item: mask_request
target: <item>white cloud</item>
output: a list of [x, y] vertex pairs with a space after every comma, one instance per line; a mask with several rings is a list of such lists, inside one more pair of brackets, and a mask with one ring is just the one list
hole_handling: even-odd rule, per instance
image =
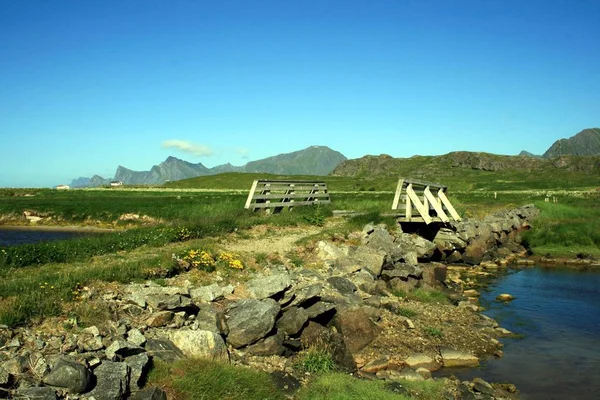
[[214, 154], [213, 150], [208, 146], [201, 144], [193, 143], [189, 141], [181, 140], [167, 140], [162, 143], [161, 147], [166, 148], [174, 148], [179, 150], [199, 157], [210, 156]]
[[236, 148], [235, 151], [238, 155], [240, 155], [242, 159], [248, 159], [250, 154], [250, 150], [248, 148], [240, 147], [238, 148]]

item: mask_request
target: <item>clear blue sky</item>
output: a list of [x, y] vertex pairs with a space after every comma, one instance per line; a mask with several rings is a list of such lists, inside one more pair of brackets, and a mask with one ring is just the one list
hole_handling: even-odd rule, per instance
[[558, 138], [569, 137], [586, 128], [600, 126], [600, 0], [576, 0], [376, 1], [279, 0], [269, 1], [35, 0], [0, 0], [0, 186], [54, 186], [80, 176], [113, 176], [118, 164], [137, 170], [147, 170], [170, 155], [211, 167], [229, 161], [238, 166], [250, 160], [324, 144], [352, 158], [384, 153], [397, 157], [443, 154], [457, 149], [515, 155], [522, 149], [541, 154]]

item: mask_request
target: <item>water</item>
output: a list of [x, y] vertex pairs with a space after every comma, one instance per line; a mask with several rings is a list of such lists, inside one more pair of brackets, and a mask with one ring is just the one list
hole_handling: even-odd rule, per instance
[[18, 228], [0, 228], [0, 247], [4, 247], [17, 245], [34, 243], [42, 241], [69, 239], [89, 234], [81, 232], [60, 230], [38, 230]]
[[[487, 308], [486, 314], [498, 321], [502, 327], [524, 336], [519, 339], [501, 339], [504, 344], [504, 357], [500, 359], [490, 359], [479, 369], [459, 372], [455, 374], [463, 380], [479, 376], [488, 381], [514, 383], [522, 394], [522, 398], [531, 400], [600, 399], [600, 380], [597, 376], [600, 366], [600, 271], [579, 271], [571, 269], [551, 269], [535, 268], [518, 271], [502, 278], [490, 288], [488, 292], [482, 293], [481, 304]], [[499, 293], [509, 293], [517, 298], [511, 302], [502, 304], [494, 300]]]

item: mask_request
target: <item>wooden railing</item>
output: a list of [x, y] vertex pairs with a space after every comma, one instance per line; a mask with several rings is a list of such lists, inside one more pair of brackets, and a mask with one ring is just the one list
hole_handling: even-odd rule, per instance
[[[400, 220], [407, 222], [424, 222], [428, 224], [435, 221], [440, 222], [449, 222], [451, 218], [456, 221], [460, 221], [461, 218], [446, 196], [447, 186], [439, 184], [400, 178], [398, 183], [393, 202], [392, 209], [400, 211]], [[413, 215], [413, 211], [417, 211], [418, 215]]]
[[258, 210], [263, 209], [268, 211], [279, 212], [285, 207], [291, 208], [297, 206], [302, 206], [318, 204], [328, 204], [331, 202], [330, 197], [326, 183], [321, 181], [303, 181], [281, 180], [255, 180], [252, 185], [245, 206], [246, 209]]

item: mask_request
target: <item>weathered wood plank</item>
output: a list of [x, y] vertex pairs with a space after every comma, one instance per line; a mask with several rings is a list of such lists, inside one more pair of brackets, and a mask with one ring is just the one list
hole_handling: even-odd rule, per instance
[[252, 204], [252, 208], [264, 208], [285, 207], [291, 206], [312, 205], [325, 204], [329, 204], [332, 202], [329, 200], [320, 200], [316, 201], [306, 201], [284, 202], [258, 203]]
[[425, 206], [414, 192], [412, 189], [412, 184], [409, 184], [406, 189], [406, 191], [409, 196], [410, 202], [412, 202], [417, 210], [418, 210], [421, 216], [425, 221], [428, 225], [431, 221], [429, 214], [428, 207], [426, 208]]
[[269, 194], [258, 194], [253, 196], [253, 199], [256, 200], [273, 199], [282, 198], [296, 199], [301, 198], [329, 198], [331, 194], [327, 193], [271, 193]]
[[244, 209], [249, 209], [251, 203], [258, 183], [258, 180], [254, 180], [252, 185], [247, 199], [245, 205]]
[[400, 178], [398, 182], [392, 206], [392, 210], [396, 210], [398, 209], [399, 201], [401, 196], [402, 188], [404, 183], [404, 179]]
[[448, 222], [450, 221], [448, 217], [438, 202], [438, 201], [433, 195], [429, 189], [429, 187], [427, 187], [424, 192], [425, 197], [429, 200], [429, 203], [433, 208], [436, 212], [438, 217], [444, 222]]

